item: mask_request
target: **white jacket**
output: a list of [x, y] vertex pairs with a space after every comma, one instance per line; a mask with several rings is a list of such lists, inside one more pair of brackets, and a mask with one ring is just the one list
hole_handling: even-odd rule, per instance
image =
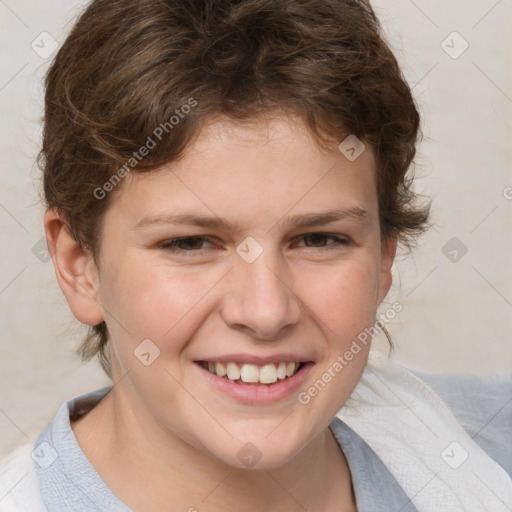
[[31, 441], [19, 446], [6, 457], [0, 461], [0, 512], [47, 512], [47, 509], [42, 499], [35, 471], [35, 463], [31, 456], [35, 444]]

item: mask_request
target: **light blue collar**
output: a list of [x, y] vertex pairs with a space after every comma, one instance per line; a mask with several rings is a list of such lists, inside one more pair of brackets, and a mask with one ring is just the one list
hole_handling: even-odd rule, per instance
[[[110, 391], [111, 386], [78, 397], [63, 404], [50, 424], [37, 440], [35, 449], [36, 473], [43, 499], [48, 509], [55, 512], [130, 512], [129, 508], [114, 495], [90, 463], [78, 444], [70, 425], [70, 418], [90, 409], [95, 405]], [[395, 479], [368, 445], [354, 432], [338, 418], [334, 418], [329, 426], [345, 454], [351, 471], [358, 512], [418, 512]]]

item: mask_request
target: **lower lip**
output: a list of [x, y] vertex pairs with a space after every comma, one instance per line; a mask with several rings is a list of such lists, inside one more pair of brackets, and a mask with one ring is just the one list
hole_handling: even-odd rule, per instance
[[312, 361], [304, 364], [298, 372], [285, 380], [279, 381], [274, 384], [238, 384], [226, 378], [219, 377], [203, 367], [198, 363], [194, 364], [202, 373], [206, 378], [209, 384], [220, 391], [240, 402], [247, 404], [262, 404], [278, 402], [288, 397], [298, 390], [307, 377], [314, 364]]

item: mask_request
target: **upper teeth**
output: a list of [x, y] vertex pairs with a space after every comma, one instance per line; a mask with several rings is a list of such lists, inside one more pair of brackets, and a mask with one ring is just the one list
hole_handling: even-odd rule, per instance
[[253, 364], [240, 364], [233, 362], [224, 363], [218, 362], [208, 362], [208, 370], [220, 377], [226, 377], [233, 381], [241, 380], [246, 383], [261, 383], [266, 384], [275, 383], [278, 379], [282, 380], [293, 375], [299, 367], [300, 362], [290, 362], [270, 363], [259, 367]]

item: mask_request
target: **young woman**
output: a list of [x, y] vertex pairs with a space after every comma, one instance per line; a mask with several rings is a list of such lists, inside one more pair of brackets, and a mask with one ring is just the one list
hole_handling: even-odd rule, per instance
[[408, 245], [428, 226], [428, 205], [418, 205], [407, 171], [415, 153], [420, 117], [396, 61], [380, 34], [378, 22], [368, 2], [353, 0], [258, 0], [218, 1], [94, 0], [85, 10], [58, 53], [47, 76], [44, 135], [41, 157], [46, 205], [45, 228], [58, 282], [75, 317], [92, 328], [80, 351], [86, 360], [97, 354], [113, 385], [65, 403], [34, 446], [21, 447], [3, 463], [1, 511], [320, 511], [512, 511], [512, 442], [510, 381], [416, 375], [370, 350], [372, 336], [385, 325], [376, 314], [391, 285], [391, 269], [398, 242]]

